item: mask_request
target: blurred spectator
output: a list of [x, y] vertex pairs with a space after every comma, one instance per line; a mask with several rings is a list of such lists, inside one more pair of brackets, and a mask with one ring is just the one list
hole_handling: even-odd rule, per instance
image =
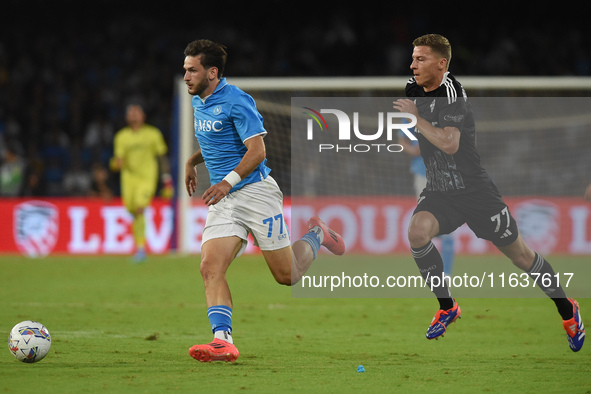
[[64, 176], [63, 183], [64, 192], [69, 196], [74, 196], [79, 197], [88, 195], [91, 189], [91, 175], [89, 171], [85, 170], [82, 162], [81, 155], [74, 155], [72, 159], [72, 164]]
[[45, 194], [44, 181], [43, 175], [44, 171], [44, 166], [43, 161], [38, 152], [36, 144], [30, 143], [27, 147], [27, 168], [25, 180], [24, 191], [24, 196], [41, 196]]
[[88, 195], [92, 197], [97, 197], [107, 201], [113, 197], [113, 191], [110, 183], [109, 171], [98, 162], [93, 164], [92, 169], [92, 180], [90, 189]]
[[106, 165], [111, 157], [113, 149], [113, 145], [114, 129], [113, 125], [102, 112], [99, 112], [88, 125], [85, 132], [83, 144], [85, 150], [89, 151], [93, 161], [94, 162], [98, 161]]
[[20, 155], [16, 143], [11, 141], [7, 143], [4, 151], [2, 163], [0, 165], [0, 195], [4, 197], [16, 197], [21, 195], [24, 183], [25, 169], [26, 166], [24, 161]]
[[63, 188], [63, 180], [69, 161], [69, 152], [67, 148], [68, 141], [63, 132], [55, 125], [48, 132], [42, 152], [42, 156], [45, 164], [44, 178], [45, 182], [45, 191], [47, 196], [61, 196], [65, 195]]

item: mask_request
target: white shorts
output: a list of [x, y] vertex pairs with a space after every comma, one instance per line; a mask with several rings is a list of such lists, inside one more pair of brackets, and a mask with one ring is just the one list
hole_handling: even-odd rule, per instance
[[289, 232], [283, 216], [283, 194], [276, 182], [270, 175], [264, 180], [247, 185], [240, 189], [229, 194], [216, 204], [209, 207], [208, 214], [202, 236], [202, 245], [212, 239], [232, 236], [236, 236], [244, 240], [237, 257], [243, 252], [247, 245], [247, 238], [249, 233], [253, 235], [255, 245], [259, 246], [261, 250], [275, 250], [283, 248], [291, 244]]

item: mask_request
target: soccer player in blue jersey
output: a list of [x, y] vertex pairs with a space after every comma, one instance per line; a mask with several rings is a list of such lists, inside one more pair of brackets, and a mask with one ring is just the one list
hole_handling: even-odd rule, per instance
[[192, 346], [188, 353], [195, 359], [203, 362], [216, 361], [235, 361], [239, 354], [232, 340], [232, 300], [225, 273], [232, 261], [244, 251], [248, 234], [252, 234], [277, 282], [286, 285], [296, 284], [315, 258], [321, 244], [338, 256], [346, 251], [342, 238], [316, 216], [308, 221], [309, 232], [292, 245], [283, 216], [283, 195], [266, 165], [266, 153], [263, 137], [268, 133], [263, 126], [263, 120], [252, 97], [235, 86], [228, 84], [223, 76], [227, 54], [224, 46], [208, 40], [198, 40], [189, 43], [185, 50], [184, 80], [192, 97], [195, 131], [200, 147], [186, 162], [185, 173], [186, 188], [190, 196], [195, 192], [197, 184], [196, 165], [204, 161], [209, 172], [211, 185], [201, 197], [210, 209], [203, 232], [200, 270], [204, 281], [208, 316], [214, 336], [212, 343]]
[[[412, 41], [414, 46], [411, 67], [413, 74], [406, 87], [407, 99], [396, 100], [394, 108], [417, 117], [418, 139], [421, 153], [427, 169], [427, 184], [421, 195], [410, 222], [408, 233], [412, 254], [422, 276], [428, 281], [435, 276], [442, 277], [443, 265], [440, 253], [433, 245], [432, 238], [440, 234], [448, 234], [466, 222], [478, 237], [489, 240], [519, 268], [528, 273], [549, 298], [553, 300], [562, 319], [569, 346], [573, 351], [579, 351], [584, 344], [585, 332], [577, 301], [567, 297], [548, 261], [529, 247], [520, 234], [516, 223], [495, 184], [480, 163], [480, 158], [476, 149], [475, 124], [470, 102], [462, 86], [448, 70], [451, 54], [451, 45], [445, 37], [435, 34], [429, 34]], [[436, 339], [445, 333], [448, 325], [460, 317], [461, 311], [446, 282], [439, 286], [434, 286], [433, 291], [438, 299], [440, 308], [436, 313], [426, 333], [427, 339]]]

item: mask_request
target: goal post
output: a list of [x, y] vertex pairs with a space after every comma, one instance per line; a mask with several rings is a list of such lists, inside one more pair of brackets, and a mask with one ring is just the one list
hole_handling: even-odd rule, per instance
[[[534, 189], [518, 184], [520, 178], [495, 179], [504, 194], [519, 196], [527, 194], [546, 195], [577, 196], [583, 184], [591, 180], [586, 169], [591, 168], [591, 160], [583, 156], [584, 149], [591, 150], [591, 137], [585, 132], [591, 125], [590, 111], [575, 108], [566, 115], [554, 114], [540, 108], [536, 113], [536, 119], [497, 119], [493, 116], [476, 119], [477, 136], [485, 167], [495, 176], [504, 171], [518, 173], [524, 164], [520, 155], [528, 144], [545, 156], [548, 166], [556, 169], [554, 184], [543, 178], [543, 171], [535, 166], [522, 173], [538, 186]], [[228, 77], [228, 83], [238, 86], [254, 98], [269, 133], [265, 138], [269, 165], [284, 194], [289, 197], [295, 192], [292, 188], [292, 162], [300, 166], [309, 165], [299, 157], [292, 157], [291, 140], [291, 97], [403, 97], [408, 77], [342, 77], [236, 78]], [[184, 180], [185, 162], [198, 147], [194, 132], [191, 98], [183, 81], [180, 77], [175, 82], [176, 99], [178, 103], [175, 113], [176, 135], [173, 152], [177, 152], [177, 175], [177, 211], [176, 217], [177, 251], [184, 253], [196, 253], [200, 251], [199, 239], [208, 208], [201, 202], [200, 195], [209, 185], [207, 170], [203, 164], [198, 166], [199, 186], [194, 198], [187, 196]], [[566, 97], [589, 101], [591, 91], [591, 77], [458, 77], [471, 99], [498, 97]], [[402, 158], [395, 163], [399, 176], [392, 180], [393, 191], [384, 187], [384, 194], [408, 196], [413, 194], [407, 162]], [[526, 110], [537, 102], [513, 101]], [[315, 179], [314, 171], [310, 169], [308, 183], [325, 181]], [[515, 144], [499, 142], [514, 134]], [[577, 100], [574, 107], [583, 107], [589, 103]], [[566, 118], [569, 123], [564, 135], [562, 128]], [[353, 178], [350, 194], [355, 194]], [[557, 190], [545, 190], [546, 185]], [[537, 131], [531, 130], [534, 121]], [[570, 160], [578, 160], [575, 166]]]

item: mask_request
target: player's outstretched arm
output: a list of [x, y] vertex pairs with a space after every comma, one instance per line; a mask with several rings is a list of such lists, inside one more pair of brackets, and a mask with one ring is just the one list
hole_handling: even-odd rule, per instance
[[195, 192], [197, 184], [198, 184], [197, 177], [196, 165], [204, 161], [200, 150], [197, 150], [187, 161], [185, 167], [185, 183], [188, 194], [190, 197]]
[[244, 143], [247, 148], [247, 151], [238, 165], [234, 170], [243, 179], [251, 173], [266, 157], [266, 150], [264, 142], [263, 137], [259, 135], [251, 138], [245, 141]]
[[455, 154], [459, 148], [459, 143], [461, 134], [459, 129], [455, 127], [448, 127], [440, 128], [433, 126], [430, 122], [419, 116], [417, 108], [414, 102], [408, 99], [400, 99], [395, 101], [393, 107], [401, 112], [410, 113], [414, 115], [417, 119], [417, 124], [416, 126], [422, 135], [434, 145], [445, 153], [451, 155]]
[[226, 196], [235, 185], [251, 173], [266, 157], [266, 151], [263, 137], [259, 135], [244, 141], [247, 151], [236, 168], [223, 180], [207, 189], [203, 195], [202, 198], [207, 205], [214, 205]]

